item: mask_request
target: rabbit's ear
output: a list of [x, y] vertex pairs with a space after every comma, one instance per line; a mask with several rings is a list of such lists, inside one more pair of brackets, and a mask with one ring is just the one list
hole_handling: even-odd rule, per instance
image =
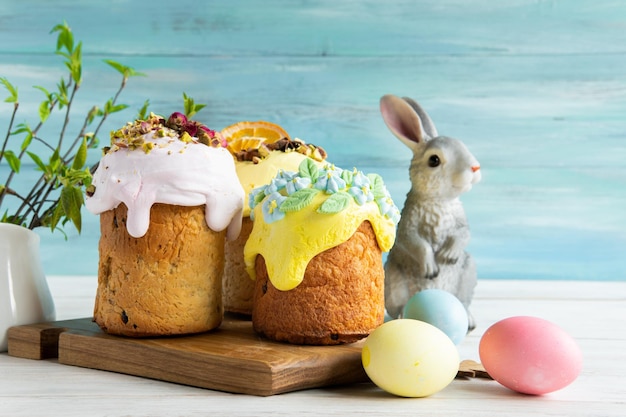
[[427, 139], [419, 116], [407, 101], [399, 97], [389, 94], [384, 96], [380, 100], [380, 109], [383, 119], [391, 132], [410, 148], [415, 149], [417, 144], [424, 142]]
[[411, 98], [407, 97], [401, 98], [408, 103], [413, 109], [417, 114], [422, 124], [425, 133], [428, 139], [431, 139], [439, 136], [436, 128], [433, 122], [426, 112], [416, 101]]

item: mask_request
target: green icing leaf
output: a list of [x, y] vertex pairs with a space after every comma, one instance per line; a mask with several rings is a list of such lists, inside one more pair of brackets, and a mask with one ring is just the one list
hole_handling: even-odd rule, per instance
[[367, 175], [370, 181], [370, 186], [373, 193], [376, 199], [385, 197], [385, 187], [384, 182], [381, 176], [377, 174], [372, 173]]
[[286, 200], [282, 203], [280, 207], [280, 211], [285, 212], [293, 212], [298, 211], [309, 205], [317, 194], [321, 191], [320, 190], [311, 188], [306, 188], [297, 191], [294, 193], [288, 196]]
[[266, 196], [265, 192], [264, 191], [260, 191], [254, 195], [254, 200], [253, 202], [254, 206], [258, 205]]
[[330, 214], [337, 213], [347, 208], [352, 200], [352, 196], [348, 193], [344, 191], [338, 191], [330, 196], [317, 210], [318, 213], [326, 214]]
[[353, 178], [353, 172], [349, 170], [343, 170], [341, 174], [341, 178], [345, 181], [348, 186], [349, 186], [352, 184]]
[[299, 175], [304, 178], [310, 178], [313, 185], [316, 182], [319, 176], [319, 168], [312, 159], [308, 158], [304, 159], [299, 166]]

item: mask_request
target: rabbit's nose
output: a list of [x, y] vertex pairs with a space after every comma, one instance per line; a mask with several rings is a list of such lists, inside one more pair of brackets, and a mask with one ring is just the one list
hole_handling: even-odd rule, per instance
[[476, 171], [480, 170], [480, 165], [475, 165], [477, 166], [472, 166], [471, 168], [472, 172], [478, 172]]

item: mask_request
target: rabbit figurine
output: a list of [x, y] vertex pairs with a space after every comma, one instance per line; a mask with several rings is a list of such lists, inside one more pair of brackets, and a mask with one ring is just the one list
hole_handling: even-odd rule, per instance
[[[470, 231], [459, 196], [481, 180], [480, 164], [461, 141], [448, 137], [439, 136], [433, 122], [423, 109], [414, 100], [385, 94], [380, 101], [380, 109], [383, 118], [390, 131], [412, 150], [413, 154], [409, 170], [411, 188], [407, 195], [398, 226], [395, 244], [389, 253], [385, 265], [385, 303], [388, 314], [395, 319], [401, 314], [404, 306], [415, 293], [427, 288], [438, 288], [454, 294], [468, 309], [477, 280], [475, 263], [465, 249], [470, 239]], [[476, 327], [468, 310], [470, 321], [470, 330]]]

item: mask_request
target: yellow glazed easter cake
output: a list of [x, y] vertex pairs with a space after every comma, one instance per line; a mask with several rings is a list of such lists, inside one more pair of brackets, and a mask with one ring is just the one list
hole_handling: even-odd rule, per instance
[[382, 252], [390, 249], [394, 242], [399, 212], [384, 185], [382, 178], [375, 174], [366, 175], [358, 170], [343, 170], [327, 163], [322, 169], [310, 160], [301, 162], [298, 172], [282, 171], [267, 185], [253, 190], [250, 195], [254, 226], [243, 251], [248, 273], [255, 279], [252, 320], [255, 331], [271, 339], [297, 344], [327, 345], [353, 342], [366, 336], [384, 321], [384, 279]]
[[242, 228], [239, 238], [226, 242], [225, 255], [225, 267], [223, 283], [224, 310], [249, 316], [252, 312], [252, 303], [254, 284], [246, 270], [243, 254], [244, 246], [252, 229], [248, 196], [253, 189], [269, 183], [281, 170], [290, 171], [297, 171], [301, 162], [309, 158], [321, 166], [326, 156], [325, 150], [298, 139], [292, 139], [282, 127], [266, 121], [245, 122], [235, 123], [222, 130], [221, 135], [227, 143], [227, 148], [235, 158], [235, 165], [237, 174], [245, 193]]

